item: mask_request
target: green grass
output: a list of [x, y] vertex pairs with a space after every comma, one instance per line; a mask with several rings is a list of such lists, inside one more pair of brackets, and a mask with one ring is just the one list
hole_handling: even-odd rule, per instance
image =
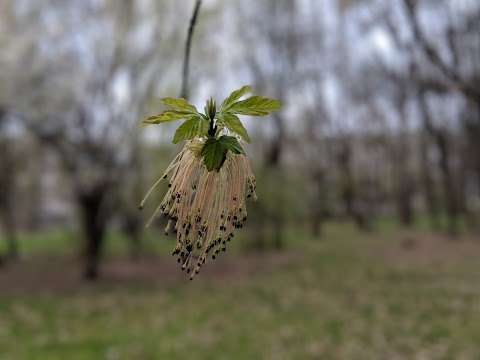
[[[349, 225], [327, 224], [323, 240], [312, 240], [303, 235], [295, 238], [293, 230], [287, 237], [289, 260], [277, 266], [266, 266], [259, 271], [246, 272], [219, 279], [212, 272], [203, 274], [193, 282], [180, 278], [176, 281], [149, 284], [126, 282], [119, 286], [106, 283], [81, 285], [73, 290], [53, 292], [45, 295], [4, 293], [0, 297], [0, 359], [284, 359], [480, 359], [480, 285], [479, 246], [465, 240], [456, 244], [448, 242], [440, 237], [424, 241], [431, 234], [413, 233], [420, 245], [410, 251], [399, 246], [403, 233], [384, 231], [373, 234], [359, 234]], [[233, 251], [222, 259], [224, 266], [250, 256]], [[155, 245], [155, 239], [148, 239], [160, 253], [165, 245]], [[263, 252], [265, 259], [283, 254]], [[438, 241], [439, 247], [426, 247]], [[60, 240], [51, 240], [53, 247]], [[170, 257], [158, 261], [173, 261]]]

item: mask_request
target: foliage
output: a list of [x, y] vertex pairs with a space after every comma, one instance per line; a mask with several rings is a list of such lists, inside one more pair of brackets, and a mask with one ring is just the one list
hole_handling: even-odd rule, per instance
[[175, 132], [173, 142], [175, 144], [183, 140], [192, 140], [196, 138], [206, 138], [200, 153], [209, 172], [213, 170], [219, 171], [226, 159], [227, 152], [230, 151], [236, 154], [245, 154], [236, 136], [228, 136], [229, 132], [250, 143], [251, 139], [237, 115], [263, 116], [279, 109], [281, 103], [277, 100], [260, 96], [251, 96], [244, 100], [238, 100], [251, 90], [251, 86], [243, 86], [242, 88], [233, 92], [224, 100], [218, 109], [213, 99], [207, 100], [204, 113], [199, 113], [195, 106], [189, 103], [185, 99], [163, 98], [162, 102], [172, 108], [155, 115], [149, 117], [141, 123], [144, 125], [155, 124], [181, 119], [185, 120]]

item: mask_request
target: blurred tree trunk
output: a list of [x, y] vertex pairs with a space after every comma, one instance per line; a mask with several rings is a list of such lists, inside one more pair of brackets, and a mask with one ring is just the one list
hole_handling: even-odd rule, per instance
[[432, 228], [437, 230], [441, 228], [439, 216], [439, 210], [437, 205], [437, 201], [435, 191], [435, 183], [432, 177], [431, 171], [430, 162], [428, 158], [428, 151], [429, 145], [428, 140], [429, 136], [424, 130], [421, 134], [420, 144], [421, 166], [421, 173], [426, 203], [427, 208]]
[[399, 89], [399, 93], [396, 100], [396, 106], [399, 112], [400, 120], [400, 128], [397, 134], [393, 160], [394, 172], [395, 192], [398, 216], [401, 224], [408, 227], [412, 225], [414, 219], [413, 214], [412, 198], [413, 194], [413, 181], [411, 172], [409, 166], [409, 161], [410, 153], [409, 148], [408, 115], [406, 110], [407, 94], [407, 88], [404, 86]]
[[326, 195], [326, 179], [324, 170], [321, 167], [311, 172], [313, 173], [311, 175], [313, 186], [315, 187], [313, 195], [310, 200], [311, 208], [312, 236], [315, 238], [320, 238], [322, 235], [322, 231], [325, 213]]
[[459, 213], [457, 203], [457, 196], [455, 190], [455, 183], [449, 162], [451, 150], [450, 148], [446, 131], [435, 127], [431, 118], [425, 98], [425, 93], [423, 90], [420, 96], [420, 103], [422, 116], [425, 129], [435, 141], [439, 155], [439, 167], [442, 177], [442, 184], [446, 211], [448, 219], [447, 229], [450, 235], [455, 235], [458, 231], [458, 221]]
[[358, 228], [362, 230], [368, 231], [370, 227], [369, 224], [372, 222], [368, 219], [369, 215], [363, 212], [358, 205], [358, 200], [355, 177], [353, 171], [353, 147], [352, 138], [347, 136], [339, 138], [339, 152], [337, 156], [337, 162], [341, 180], [340, 179], [341, 188], [340, 197], [344, 207], [344, 216], [349, 219], [353, 220]]
[[351, 165], [352, 161], [352, 153], [351, 144], [348, 139], [340, 139], [340, 148], [339, 153], [337, 158], [341, 181], [342, 186], [340, 196], [344, 206], [345, 210], [345, 215], [347, 218], [354, 219], [355, 217], [355, 211], [354, 202], [355, 196], [354, 181], [352, 173]]
[[273, 244], [274, 248], [279, 249], [283, 248], [284, 222], [283, 205], [283, 196], [282, 194], [285, 182], [283, 174], [281, 172], [281, 165], [280, 165], [282, 149], [285, 139], [285, 125], [282, 117], [275, 113], [274, 119], [277, 135], [270, 144], [270, 148], [267, 152], [266, 157], [266, 165], [268, 182], [273, 190], [277, 193], [273, 194], [275, 201], [275, 207], [269, 216], [271, 220], [271, 224], [273, 232]]
[[[464, 117], [463, 126], [463, 131], [465, 135], [467, 144], [466, 147], [466, 158], [467, 166], [472, 169], [476, 179], [477, 194], [480, 194], [480, 115], [480, 99], [476, 101], [469, 99]], [[469, 224], [472, 229], [476, 231], [480, 230], [480, 224], [478, 214], [473, 214], [474, 210], [469, 216]]]
[[14, 259], [18, 257], [18, 248], [16, 232], [14, 199], [15, 181], [15, 172], [16, 168], [14, 156], [13, 143], [7, 139], [3, 129], [5, 118], [7, 114], [5, 110], [0, 110], [0, 209], [1, 227], [2, 225], [7, 245], [7, 258]]
[[85, 240], [85, 270], [84, 275], [86, 279], [95, 280], [98, 276], [98, 268], [100, 260], [100, 256], [103, 245], [107, 221], [105, 205], [105, 200], [107, 192], [107, 185], [98, 185], [86, 193], [83, 189], [77, 190], [76, 196], [79, 208]]

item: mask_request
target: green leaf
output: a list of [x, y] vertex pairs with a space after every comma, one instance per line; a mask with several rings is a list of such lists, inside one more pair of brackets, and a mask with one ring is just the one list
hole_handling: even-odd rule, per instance
[[217, 126], [225, 126], [230, 130], [238, 134], [244, 138], [247, 143], [250, 143], [250, 139], [248, 134], [246, 130], [237, 116], [234, 115], [229, 113], [224, 113], [226, 114], [220, 114], [219, 119], [217, 122]]
[[176, 110], [182, 111], [193, 114], [198, 112], [195, 106], [192, 105], [182, 98], [178, 99], [172, 98], [162, 98], [161, 101], [165, 104], [175, 109]]
[[194, 154], [196, 158], [200, 158], [202, 149], [203, 149], [204, 143], [197, 141], [192, 141], [188, 143], [187, 146], [190, 150]]
[[142, 122], [143, 125], [152, 124], [158, 124], [164, 122], [181, 119], [191, 117], [194, 113], [184, 111], [176, 110], [167, 110], [157, 115], [151, 116]]
[[218, 171], [221, 167], [226, 158], [226, 151], [223, 147], [218, 139], [214, 138], [211, 138], [206, 141], [204, 146], [202, 149], [201, 154], [204, 158], [204, 162], [206, 166], [208, 171], [216, 170]]
[[245, 86], [244, 86], [240, 89], [233, 92], [224, 100], [221, 106], [220, 111], [226, 111], [239, 99], [244, 95], [249, 92], [251, 91], [251, 86], [247, 85]]
[[278, 110], [282, 103], [274, 99], [257, 96], [252, 96], [244, 100], [235, 103], [228, 109], [228, 113], [232, 114], [236, 114], [256, 116], [263, 116], [268, 114], [271, 112]]
[[209, 127], [209, 122], [204, 119], [198, 115], [194, 115], [187, 119], [176, 131], [174, 135], [173, 142], [175, 144], [183, 140], [191, 140], [197, 136], [201, 136], [205, 135], [208, 131]]
[[245, 153], [243, 149], [236, 138], [233, 136], [229, 136], [223, 135], [225, 136], [221, 136], [218, 140], [223, 148], [225, 149], [223, 150], [229, 150], [237, 154], [241, 154], [245, 155]]

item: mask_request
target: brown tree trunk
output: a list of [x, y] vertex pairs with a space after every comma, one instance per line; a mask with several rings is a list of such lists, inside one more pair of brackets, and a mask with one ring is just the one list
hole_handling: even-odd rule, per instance
[[82, 225], [85, 238], [85, 269], [84, 275], [86, 279], [91, 280], [97, 279], [99, 274], [99, 265], [102, 247], [106, 229], [106, 220], [104, 202], [106, 194], [106, 189], [103, 185], [95, 188], [87, 193], [77, 193], [77, 199], [82, 221]]
[[396, 181], [396, 199], [398, 216], [401, 224], [408, 227], [412, 225], [413, 221], [413, 213], [411, 197], [412, 195], [412, 188], [408, 168], [408, 157], [406, 138], [406, 133], [400, 134], [399, 144], [396, 150], [395, 162], [394, 166], [396, 167], [395, 175]]
[[275, 208], [269, 216], [273, 232], [273, 242], [274, 248], [279, 249], [283, 248], [284, 244], [283, 240], [284, 230], [284, 224], [282, 188], [284, 183], [280, 165], [282, 149], [285, 137], [285, 126], [283, 120], [280, 116], [276, 115], [274, 119], [276, 125], [277, 135], [274, 140], [267, 155], [266, 164], [267, 172], [266, 177], [271, 189], [276, 190], [276, 194], [273, 194], [273, 198], [276, 204]]
[[428, 157], [428, 135], [424, 132], [422, 132], [421, 137], [420, 151], [421, 157], [421, 173], [427, 209], [432, 228], [437, 230], [441, 228], [439, 216], [439, 210], [437, 205], [437, 201], [435, 191], [435, 183], [432, 177], [430, 163]]
[[425, 97], [425, 93], [423, 92], [420, 97], [421, 109], [423, 118], [424, 126], [427, 131], [434, 140], [439, 153], [439, 163], [438, 165], [442, 176], [443, 196], [444, 194], [445, 208], [448, 219], [447, 231], [452, 236], [456, 234], [458, 230], [458, 223], [459, 211], [457, 203], [457, 196], [455, 190], [455, 184], [453, 174], [452, 174], [449, 162], [450, 156], [450, 148], [446, 131], [443, 131], [435, 127], [429, 113]]
[[1, 220], [0, 220], [7, 242], [7, 259], [14, 259], [18, 257], [18, 247], [16, 235], [16, 231], [14, 201], [15, 180], [14, 176], [15, 172], [15, 161], [12, 148], [13, 144], [3, 137], [2, 128], [3, 117], [6, 115], [5, 111], [0, 110], [0, 214]]
[[2, 219], [5, 236], [7, 244], [7, 251], [6, 258], [10, 260], [18, 258], [19, 253], [18, 249], [18, 245], [16, 233], [16, 228], [13, 216], [11, 210], [2, 209], [2, 211], [0, 211], [0, 215]]
[[325, 185], [325, 175], [323, 169], [318, 169], [312, 173], [313, 186], [315, 187], [313, 196], [311, 198], [311, 210], [312, 232], [312, 236], [315, 238], [321, 238], [325, 211], [325, 205], [326, 201], [325, 196], [326, 192]]
[[439, 164], [442, 174], [442, 176], [445, 200], [446, 210], [448, 218], [448, 222], [447, 229], [449, 234], [453, 236], [457, 234], [458, 230], [458, 216], [459, 216], [454, 182], [449, 163], [449, 149], [447, 135], [441, 131], [437, 131], [436, 138], [440, 156]]

